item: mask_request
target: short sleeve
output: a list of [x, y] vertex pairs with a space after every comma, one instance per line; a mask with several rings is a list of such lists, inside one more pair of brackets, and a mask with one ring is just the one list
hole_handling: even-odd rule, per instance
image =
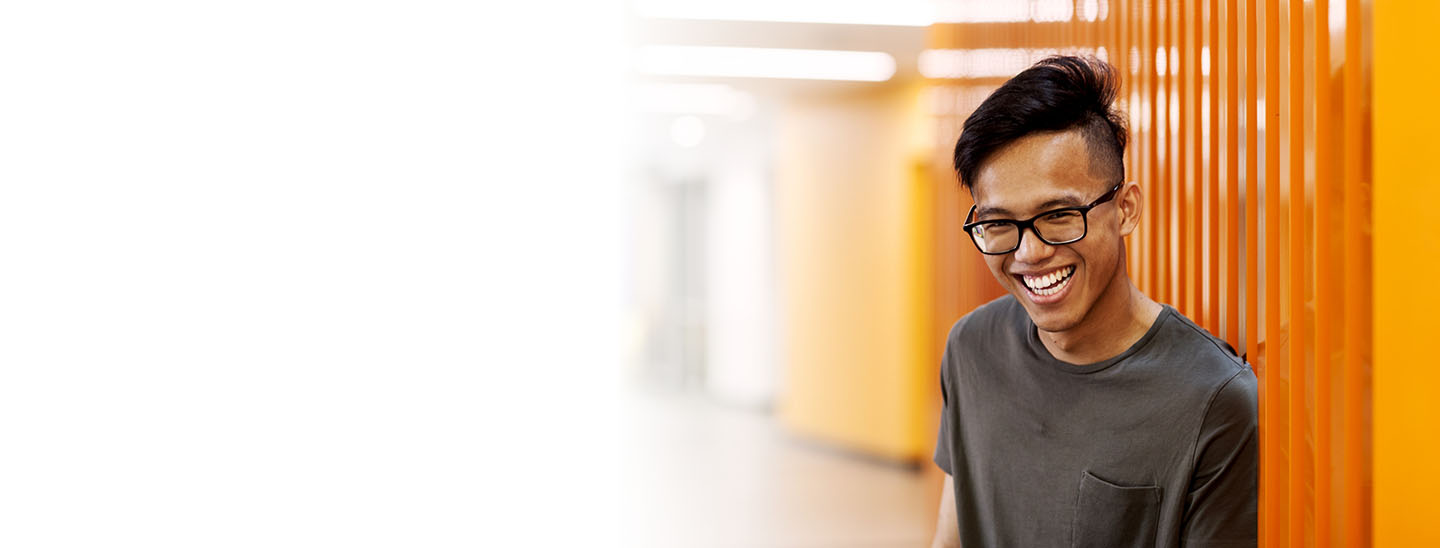
[[940, 385], [942, 396], [942, 405], [934, 455], [932, 461], [948, 475], [953, 476], [953, 469], [951, 461], [951, 453], [949, 448], [952, 438], [950, 420], [950, 406], [947, 383], [947, 376], [944, 361], [942, 361], [940, 372]]
[[933, 462], [947, 474], [953, 476], [953, 467], [951, 447], [955, 441], [953, 419], [955, 413], [953, 408], [951, 383], [953, 378], [952, 368], [956, 367], [956, 354], [959, 350], [958, 342], [960, 333], [968, 317], [968, 315], [955, 322], [947, 337], [947, 344], [940, 364], [939, 381], [942, 398], [942, 405]]
[[1255, 546], [1257, 541], [1258, 437], [1258, 393], [1256, 376], [1247, 367], [1229, 380], [1217, 393], [1207, 409], [1196, 446], [1196, 458], [1186, 502], [1182, 541], [1185, 546]]

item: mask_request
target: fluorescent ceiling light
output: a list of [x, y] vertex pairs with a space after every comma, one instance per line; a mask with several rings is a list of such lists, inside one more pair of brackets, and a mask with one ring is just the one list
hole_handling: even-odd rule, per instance
[[896, 66], [894, 58], [885, 52], [700, 46], [646, 45], [637, 50], [636, 69], [643, 73], [658, 75], [798, 79], [856, 81], [887, 81], [895, 74]]
[[[900, 26], [927, 26], [936, 23], [1070, 22], [1076, 15], [1074, 0], [890, 0], [886, 2], [850, 0], [635, 0], [634, 11], [642, 17], [667, 19], [748, 21]], [[1083, 0], [1079, 14], [1086, 22], [1108, 17], [1108, 0]]]
[[1070, 21], [1074, 15], [1074, 7], [1073, 0], [1031, 0], [1031, 20], [1038, 22], [1061, 22]]
[[[937, 23], [1004, 23], [1027, 22], [1060, 22], [1069, 21], [1076, 15], [1073, 0], [933, 0], [933, 21]], [[1084, 16], [1088, 22], [1108, 15], [1108, 0], [1086, 0], [1082, 7]]]
[[1102, 60], [1109, 61], [1103, 47], [1093, 50], [1086, 48], [1038, 48], [1034, 49], [1020, 48], [981, 48], [977, 49], [928, 49], [921, 52], [918, 59], [918, 68], [923, 77], [939, 79], [953, 79], [1011, 77], [1049, 56], [1058, 54], [1077, 55], [1095, 55]]
[[1026, 1], [976, 0], [950, 0], [935, 2], [934, 21], [945, 23], [980, 23], [1023, 22], [1030, 21], [1031, 11], [1031, 2]]
[[885, 2], [842, 0], [734, 0], [725, 1], [704, 0], [637, 0], [634, 5], [636, 13], [643, 17], [675, 19], [751, 21], [903, 26], [928, 26], [934, 21], [934, 8], [932, 0], [892, 0]]
[[1014, 48], [988, 48], [984, 49], [931, 49], [922, 51], [919, 56], [918, 67], [921, 74], [928, 78], [946, 79], [965, 78], [1010, 77], [1022, 71], [1046, 55], [1058, 53], [1058, 50], [1045, 50]]

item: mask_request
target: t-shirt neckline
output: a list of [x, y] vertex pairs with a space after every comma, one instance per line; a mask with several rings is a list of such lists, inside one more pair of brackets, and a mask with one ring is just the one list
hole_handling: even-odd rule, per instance
[[1072, 364], [1054, 357], [1039, 339], [1038, 328], [1023, 310], [1021, 315], [1026, 326], [1027, 342], [1032, 352], [1038, 359], [1063, 372], [1073, 374], [1092, 374], [1106, 369], [1120, 362], [1144, 348], [1157, 334], [1163, 322], [1176, 311], [1170, 305], [1161, 303], [1162, 309], [1145, 334], [1124, 351], [1117, 355], [1098, 362], [1087, 364]]

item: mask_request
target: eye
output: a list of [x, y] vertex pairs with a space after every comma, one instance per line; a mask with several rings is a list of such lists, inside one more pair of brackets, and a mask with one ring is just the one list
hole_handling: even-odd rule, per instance
[[1078, 217], [1080, 213], [1073, 211], [1060, 211], [1049, 214], [1044, 217], [1044, 220], [1049, 221], [1062, 221], [1072, 219]]

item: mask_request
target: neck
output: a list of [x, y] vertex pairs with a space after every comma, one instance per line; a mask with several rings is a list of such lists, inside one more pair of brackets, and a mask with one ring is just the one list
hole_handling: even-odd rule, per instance
[[1119, 355], [1141, 338], [1151, 327], [1163, 308], [1139, 290], [1122, 270], [1117, 278], [1100, 297], [1079, 325], [1063, 331], [1050, 331], [1038, 330], [1039, 338], [1054, 357], [1068, 363], [1077, 364], [1095, 363]]

